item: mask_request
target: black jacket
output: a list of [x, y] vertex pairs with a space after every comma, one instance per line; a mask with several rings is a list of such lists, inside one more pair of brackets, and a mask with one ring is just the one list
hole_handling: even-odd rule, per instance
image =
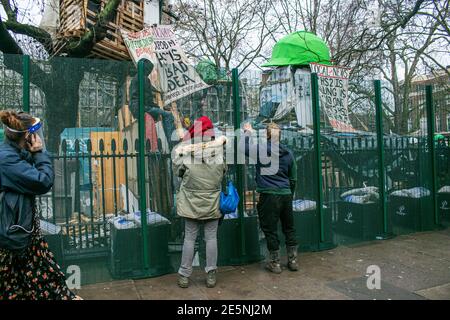
[[27, 195], [35, 196], [47, 193], [52, 188], [54, 181], [54, 173], [49, 155], [44, 151], [31, 154], [31, 153], [21, 148], [16, 144], [10, 141], [6, 140], [0, 146], [0, 187], [2, 190], [11, 191]]
[[[291, 194], [295, 191], [297, 176], [297, 167], [295, 159], [292, 152], [287, 147], [282, 144], [272, 144], [269, 140], [261, 145], [259, 140], [251, 141], [250, 136], [247, 132], [240, 140], [239, 147], [239, 151], [244, 153], [246, 157], [250, 158], [250, 163], [256, 165], [256, 176], [257, 192], [263, 193], [280, 194]], [[273, 145], [276, 149], [271, 149]]]

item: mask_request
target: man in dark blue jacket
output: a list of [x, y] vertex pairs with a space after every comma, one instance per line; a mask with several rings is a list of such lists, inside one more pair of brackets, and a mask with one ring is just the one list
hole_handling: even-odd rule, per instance
[[250, 163], [254, 162], [256, 166], [256, 174], [257, 192], [260, 193], [257, 209], [261, 228], [265, 235], [269, 254], [269, 260], [266, 267], [269, 271], [276, 273], [281, 273], [279, 242], [277, 231], [278, 221], [281, 220], [282, 230], [286, 239], [286, 244], [288, 256], [288, 269], [292, 271], [298, 271], [297, 256], [297, 244], [293, 218], [292, 201], [297, 179], [297, 168], [295, 159], [291, 151], [285, 146], [279, 143], [280, 135], [280, 128], [274, 123], [270, 123], [267, 128], [267, 142], [260, 144], [261, 139], [257, 143], [249, 141], [253, 130], [250, 124], [244, 125], [244, 129], [245, 139], [242, 139], [239, 145], [241, 152], [245, 152], [245, 156], [251, 158]]

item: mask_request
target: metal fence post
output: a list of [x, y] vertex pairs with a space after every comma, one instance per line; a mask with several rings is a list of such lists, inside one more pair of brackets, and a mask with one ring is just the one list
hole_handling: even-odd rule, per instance
[[[234, 161], [236, 168], [236, 186], [240, 199], [238, 207], [239, 217], [240, 238], [241, 250], [241, 255], [246, 256], [245, 234], [244, 225], [244, 201], [245, 193], [244, 195], [243, 172], [243, 165], [237, 163], [237, 153], [238, 137], [235, 137], [235, 143], [234, 148], [235, 152]], [[239, 78], [238, 69], [234, 68], [232, 71], [232, 90], [234, 113], [234, 126], [235, 130], [239, 129], [241, 125], [241, 103], [239, 93]]]
[[312, 103], [313, 107], [313, 113], [314, 135], [314, 143], [316, 162], [317, 191], [318, 215], [318, 219], [320, 230], [320, 242], [325, 242], [325, 238], [323, 220], [323, 201], [322, 178], [322, 160], [321, 156], [320, 129], [320, 109], [319, 98], [318, 77], [316, 73], [312, 73], [311, 76]]
[[435, 220], [435, 224], [438, 225], [440, 224], [438, 205], [437, 194], [437, 181], [436, 177], [437, 173], [436, 166], [436, 159], [434, 139], [435, 131], [435, 117], [433, 103], [433, 94], [431, 85], [427, 85], [425, 89], [426, 89], [426, 99], [427, 121], [427, 126], [428, 142], [430, 155], [432, 183], [431, 187], [433, 203], [433, 209]]
[[142, 241], [144, 269], [149, 269], [148, 235], [147, 222], [147, 209], [146, 196], [145, 153], [145, 101], [144, 99], [145, 95], [144, 78], [145, 80], [144, 67], [144, 60], [141, 59], [138, 63], [138, 72], [139, 94], [139, 125], [138, 129], [139, 137], [139, 161], [138, 159], [139, 167], [138, 185], [139, 187], [139, 206], [141, 214]]
[[375, 105], [376, 115], [377, 146], [378, 152], [378, 159], [379, 163], [378, 167], [379, 175], [379, 183], [380, 197], [382, 209], [383, 221], [383, 234], [376, 237], [379, 239], [385, 239], [393, 237], [389, 232], [388, 227], [388, 215], [387, 208], [385, 170], [384, 138], [383, 119], [382, 103], [381, 88], [381, 80], [374, 80]]
[[24, 54], [23, 59], [23, 111], [27, 113], [30, 113], [30, 56]]

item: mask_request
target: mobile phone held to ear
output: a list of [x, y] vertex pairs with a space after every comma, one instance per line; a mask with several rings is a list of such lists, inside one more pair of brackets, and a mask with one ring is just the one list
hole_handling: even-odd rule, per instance
[[28, 134], [26, 138], [27, 143], [31, 146], [32, 144], [32, 138], [33, 134]]

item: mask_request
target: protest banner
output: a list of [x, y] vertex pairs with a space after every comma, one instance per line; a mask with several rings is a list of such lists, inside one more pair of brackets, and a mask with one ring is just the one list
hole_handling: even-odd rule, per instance
[[162, 93], [164, 105], [169, 105], [173, 102], [179, 99], [195, 92], [209, 87], [200, 77], [188, 60], [184, 52], [177, 42], [176, 37], [170, 25], [160, 25], [155, 27], [148, 27], [138, 32], [127, 32], [122, 30], [122, 36], [132, 59], [136, 63], [141, 59], [148, 59], [153, 63], [155, 67], [150, 76], [150, 80], [157, 90]]
[[320, 105], [328, 118], [330, 123], [333, 128], [339, 131], [355, 131], [351, 124], [348, 112], [348, 80], [351, 69], [345, 67], [324, 65], [315, 63], [310, 63], [311, 73], [317, 73], [319, 86], [319, 95]]

